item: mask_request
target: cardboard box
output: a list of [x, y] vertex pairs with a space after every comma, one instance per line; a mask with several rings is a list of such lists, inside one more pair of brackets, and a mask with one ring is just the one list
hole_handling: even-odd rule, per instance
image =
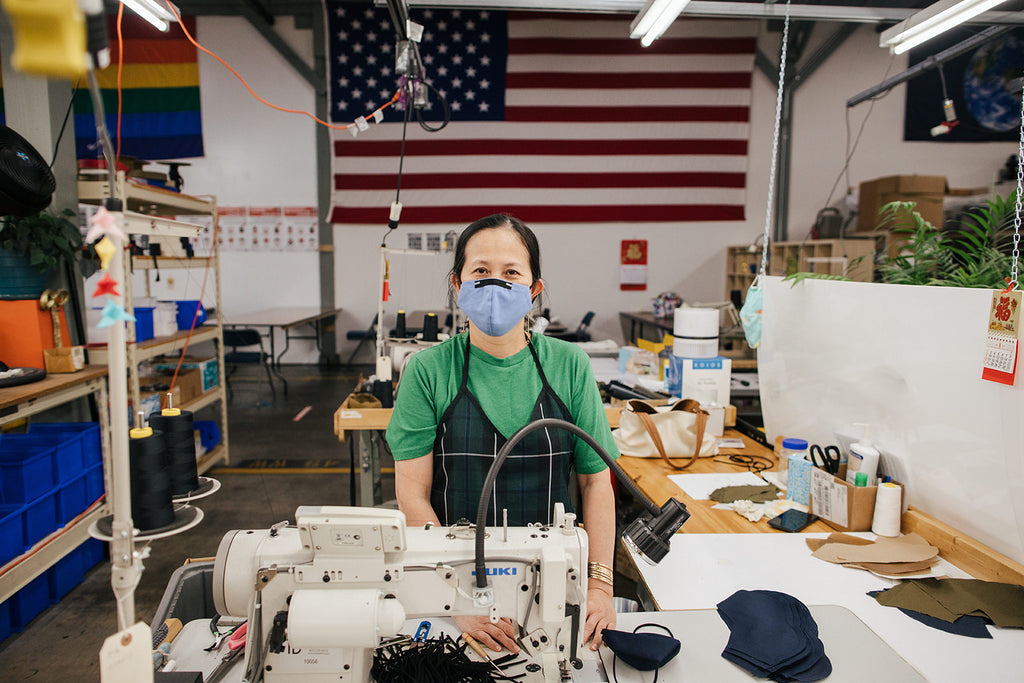
[[[860, 183], [857, 231], [868, 232], [875, 230], [880, 224], [879, 211], [883, 205], [896, 201], [912, 201], [916, 203], [916, 209], [922, 217], [937, 228], [941, 228], [943, 223], [943, 207], [944, 197], [947, 191], [947, 182], [945, 176], [907, 175], [899, 175], [885, 177]], [[891, 228], [898, 225], [886, 225]]]
[[[181, 370], [192, 369], [199, 370], [201, 381], [201, 394], [209, 391], [219, 386], [219, 369], [217, 358], [207, 358], [185, 357], [181, 364]], [[178, 358], [166, 359], [154, 359], [152, 366], [154, 370], [163, 374], [169, 371], [173, 373], [178, 364]], [[179, 370], [179, 382], [182, 375]]]
[[811, 472], [811, 512], [817, 515], [830, 526], [839, 531], [870, 531], [873, 519], [877, 486], [857, 487], [816, 467]]
[[[202, 394], [202, 377], [199, 369], [186, 369], [182, 367], [174, 383], [177, 394], [174, 398], [176, 407], [180, 403], [184, 404], [194, 400]], [[156, 375], [145, 377], [140, 377], [140, 387], [157, 384], [165, 384], [170, 385], [174, 370], [172, 366], [169, 371], [158, 370]]]
[[675, 397], [695, 399], [704, 403], [703, 397], [710, 391], [717, 391], [717, 406], [728, 406], [730, 401], [732, 359], [720, 356], [698, 359], [681, 357], [672, 355], [665, 376], [666, 391]]

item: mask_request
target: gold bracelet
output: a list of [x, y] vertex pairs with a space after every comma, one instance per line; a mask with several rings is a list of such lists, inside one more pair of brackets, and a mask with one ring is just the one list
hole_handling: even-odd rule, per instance
[[598, 580], [606, 583], [611, 586], [614, 585], [612, 568], [604, 564], [596, 562], [588, 562], [588, 578]]

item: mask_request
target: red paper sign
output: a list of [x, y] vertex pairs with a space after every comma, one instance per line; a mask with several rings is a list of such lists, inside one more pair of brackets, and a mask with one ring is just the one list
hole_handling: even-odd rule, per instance
[[632, 290], [637, 291], [647, 290], [647, 240], [622, 240], [621, 245], [620, 270], [620, 289], [626, 291]]

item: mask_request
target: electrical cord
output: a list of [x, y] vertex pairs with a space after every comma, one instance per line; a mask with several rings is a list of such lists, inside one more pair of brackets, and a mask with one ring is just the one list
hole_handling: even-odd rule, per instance
[[80, 78], [76, 83], [68, 103], [58, 135], [54, 145], [53, 156], [49, 165], [51, 170], [55, 162], [63, 135], [73, 107], [74, 101], [80, 86]]

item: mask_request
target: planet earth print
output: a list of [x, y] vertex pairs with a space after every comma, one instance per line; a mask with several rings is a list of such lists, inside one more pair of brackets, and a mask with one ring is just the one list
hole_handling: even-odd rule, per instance
[[1022, 93], [1019, 80], [1024, 73], [1024, 40], [1014, 36], [1006, 36], [980, 47], [972, 56], [965, 67], [963, 78], [964, 99], [970, 114], [983, 128], [998, 132], [1004, 132], [1019, 128], [1021, 121], [1021, 103]]

